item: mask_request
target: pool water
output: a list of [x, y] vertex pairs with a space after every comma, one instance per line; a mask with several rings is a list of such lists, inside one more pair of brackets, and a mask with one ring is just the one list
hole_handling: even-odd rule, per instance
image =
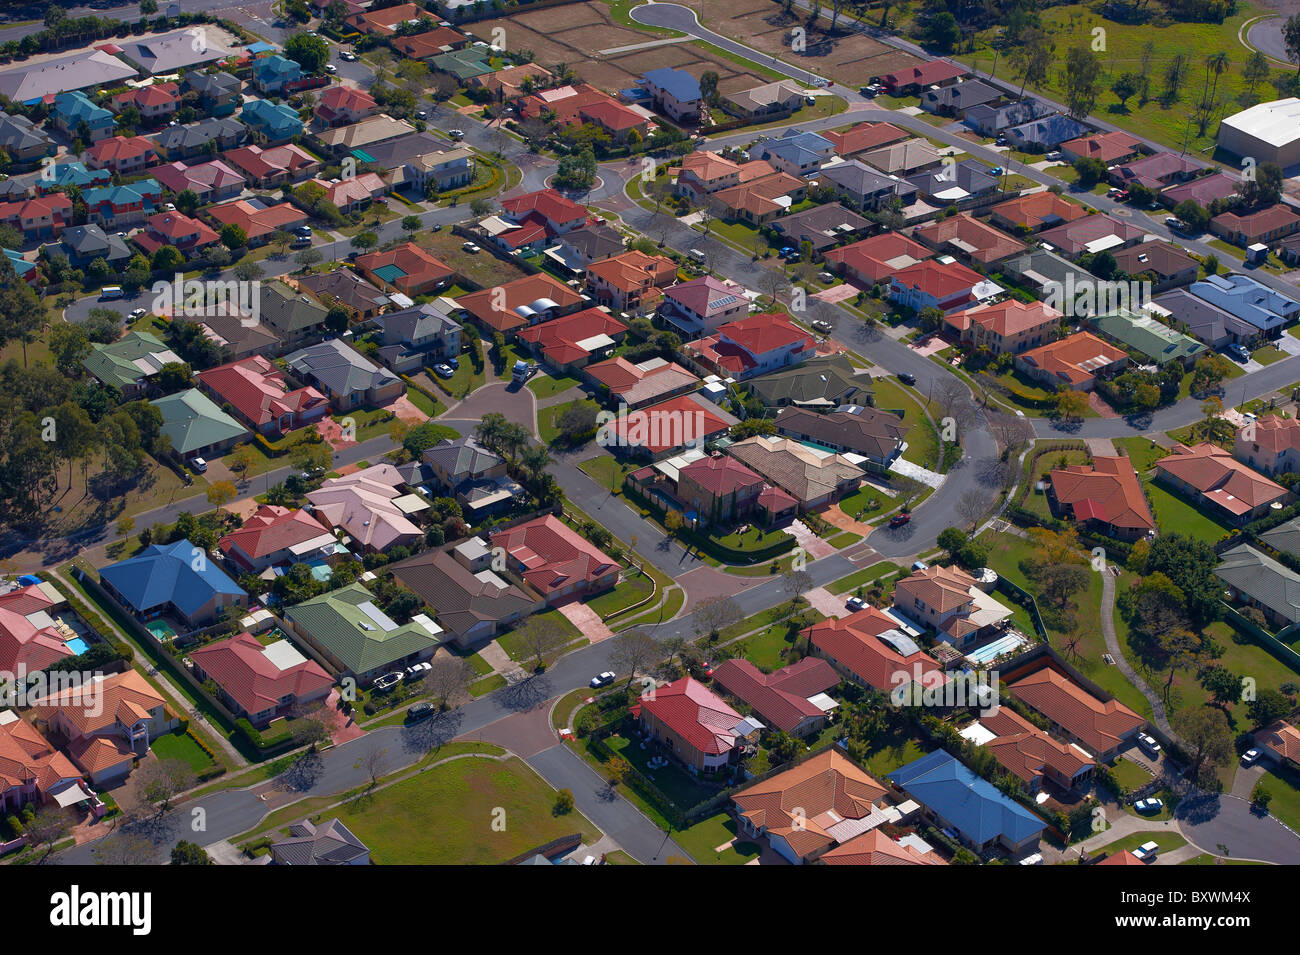
[[165, 642], [173, 638], [176, 634], [174, 630], [166, 621], [160, 619], [148, 622], [145, 627], [161, 642]]
[[1024, 644], [1026, 640], [1015, 634], [1008, 634], [966, 655], [966, 659], [977, 664], [985, 663]]
[[65, 640], [65, 642], [70, 651], [74, 654], [79, 655], [83, 653], [88, 649], [89, 645], [87, 641], [80, 637], [76, 637]]

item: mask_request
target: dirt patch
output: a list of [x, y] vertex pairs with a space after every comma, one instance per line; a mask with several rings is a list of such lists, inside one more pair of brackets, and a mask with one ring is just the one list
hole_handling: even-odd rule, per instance
[[518, 266], [498, 258], [485, 249], [473, 254], [461, 250], [465, 240], [453, 234], [448, 230], [419, 233], [414, 240], [417, 245], [429, 252], [481, 288], [491, 287], [523, 277], [527, 274]]

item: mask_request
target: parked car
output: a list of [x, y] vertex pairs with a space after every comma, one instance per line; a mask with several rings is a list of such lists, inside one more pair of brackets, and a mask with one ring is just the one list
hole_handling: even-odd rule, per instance
[[856, 612], [864, 609], [867, 605], [866, 601], [859, 597], [853, 596], [846, 601], [846, 606], [848, 609]]
[[1244, 363], [1250, 361], [1251, 357], [1249, 350], [1239, 343], [1233, 342], [1226, 346], [1225, 350], [1233, 357]]
[[1047, 153], [1044, 158], [1050, 161], [1057, 161], [1062, 159], [1062, 153], [1059, 151], [1052, 151]]
[[908, 386], [915, 386], [917, 380], [915, 375], [907, 372], [897, 374], [899, 381]]
[[292, 241], [289, 248], [298, 249], [307, 248], [312, 245], [312, 238], [304, 236], [299, 236]]
[[823, 320], [815, 320], [810, 323], [813, 330], [826, 334], [828, 334], [833, 331], [833, 327], [831, 323]]
[[1159, 813], [1163, 808], [1163, 802], [1159, 798], [1153, 797], [1136, 800], [1133, 805], [1135, 810], [1140, 813], [1147, 814]]
[[430, 662], [424, 661], [412, 665], [405, 670], [405, 678], [408, 680], [415, 680], [423, 678], [425, 674], [431, 671], [432, 667]]
[[205, 473], [208, 468], [208, 465], [205, 459], [201, 457], [195, 457], [190, 460], [190, 465], [193, 470], [199, 473]]
[[1113, 199], [1120, 202], [1126, 202], [1129, 197], [1129, 192], [1124, 189], [1120, 189], [1114, 194]]
[[129, 317], [133, 320], [140, 318], [147, 314], [146, 309], [139, 307], [134, 309], [129, 313]]
[[337, 72], [337, 67], [332, 63], [327, 63], [324, 68], [327, 73], [333, 74]]
[[1043, 856], [1039, 853], [1032, 853], [1019, 861], [1019, 865], [1040, 865], [1044, 864]]
[[393, 671], [383, 675], [376, 680], [374, 685], [375, 689], [381, 692], [386, 692], [399, 684], [403, 678], [403, 673], [399, 671]]
[[446, 358], [445, 363], [454, 370], [458, 370], [460, 366], [459, 359], [455, 356]]
[[991, 167], [990, 174], [996, 177], [1002, 176], [1005, 172], [1004, 167], [1000, 166]]
[[415, 115], [417, 120], [427, 120], [428, 116], [427, 111], [423, 110], [418, 110]]
[[1150, 756], [1154, 757], [1158, 757], [1161, 751], [1161, 746], [1154, 738], [1147, 734], [1140, 732], [1137, 736], [1137, 742], [1140, 748]]
[[1257, 761], [1261, 755], [1261, 751], [1257, 748], [1251, 748], [1241, 755], [1241, 760], [1244, 765], [1251, 765]]
[[477, 254], [481, 249], [476, 243], [466, 241], [462, 246], [462, 251], [471, 254]]
[[611, 671], [605, 671], [592, 678], [589, 682], [589, 686], [593, 688], [599, 688], [607, 685], [613, 682], [617, 675]]
[[891, 517], [889, 523], [890, 527], [899, 527], [905, 525], [910, 522], [911, 517], [909, 512], [901, 512]]
[[1132, 852], [1136, 857], [1145, 862], [1154, 859], [1159, 851], [1159, 845], [1154, 841], [1150, 841], [1143, 844]]
[[462, 140], [465, 135], [464, 131], [459, 129], [451, 129], [447, 131], [450, 138], [457, 141]]
[[707, 260], [707, 257], [703, 251], [696, 249], [690, 249], [687, 254], [690, 259], [698, 263], [704, 264]]
[[441, 378], [448, 379], [454, 376], [455, 372], [450, 366], [444, 363], [439, 363], [433, 367], [434, 372]]
[[405, 717], [405, 721], [409, 723], [418, 722], [433, 715], [437, 709], [432, 703], [425, 701], [414, 703], [407, 711]]
[[347, 62], [353, 62], [357, 60], [356, 54], [350, 51], [341, 51], [339, 55], [341, 59]]

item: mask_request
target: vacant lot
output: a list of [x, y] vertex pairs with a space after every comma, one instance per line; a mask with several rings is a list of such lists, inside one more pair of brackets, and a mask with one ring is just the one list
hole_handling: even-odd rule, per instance
[[[865, 35], [850, 31], [843, 26], [850, 19], [842, 14], [835, 34], [829, 33], [830, 19], [824, 15], [812, 28], [806, 24], [807, 14], [786, 13], [780, 5], [767, 0], [733, 0], [725, 4], [710, 0], [678, 0], [684, 5], [693, 7], [706, 27], [761, 51], [850, 86], [861, 86], [874, 77], [901, 69], [920, 61], [917, 57], [890, 47]], [[807, 30], [803, 53], [791, 50], [792, 28], [800, 26]]]
[[481, 22], [468, 28], [477, 38], [490, 42], [495, 28], [504, 29], [507, 46], [513, 50], [531, 50], [537, 63], [547, 68], [565, 62], [583, 80], [611, 94], [638, 84], [640, 75], [649, 70], [666, 66], [685, 70], [698, 78], [704, 71], [713, 70], [719, 75], [719, 90], [724, 94], [762, 84], [767, 78], [745, 71], [743, 67], [694, 43], [678, 43], [613, 54], [601, 52], [657, 41], [663, 36], [623, 26], [612, 19], [608, 5], [598, 2], [568, 5]]
[[523, 277], [527, 274], [516, 265], [498, 258], [485, 249], [475, 254], [467, 253], [461, 250], [465, 240], [452, 234], [449, 230], [434, 232], [420, 232], [413, 241], [455, 270], [461, 276], [481, 288], [493, 287]]

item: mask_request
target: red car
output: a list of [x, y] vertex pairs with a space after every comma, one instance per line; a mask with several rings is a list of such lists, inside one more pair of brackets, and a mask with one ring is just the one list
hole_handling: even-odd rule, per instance
[[906, 512], [902, 512], [893, 516], [890, 520], [889, 523], [891, 527], [897, 527], [902, 526], [911, 521], [910, 513]]

